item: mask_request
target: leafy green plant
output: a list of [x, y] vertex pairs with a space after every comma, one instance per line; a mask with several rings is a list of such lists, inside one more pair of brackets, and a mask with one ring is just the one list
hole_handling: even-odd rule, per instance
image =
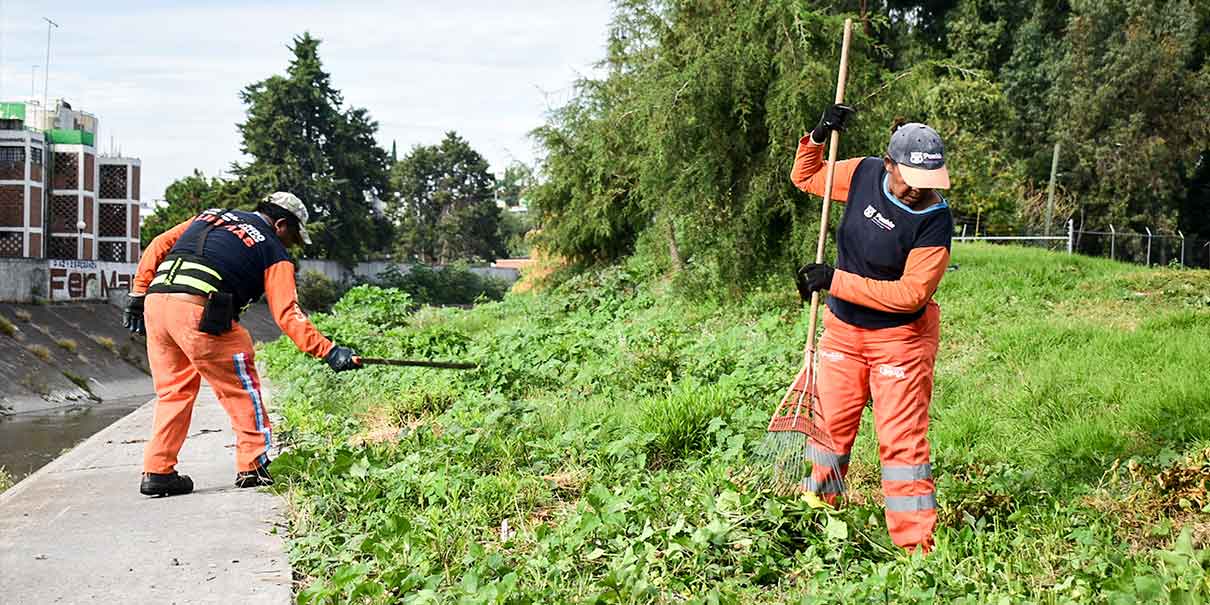
[[[1195, 526], [1186, 544], [1180, 537], [1205, 504], [1203, 451], [1210, 440], [1209, 384], [1194, 379], [1209, 360], [1210, 313], [1188, 304], [1186, 283], [1200, 283], [1197, 272], [1160, 270], [1147, 298], [1122, 296], [1137, 269], [1108, 261], [1016, 248], [959, 244], [953, 254], [963, 270], [947, 274], [937, 295], [944, 312], [929, 436], [939, 500], [938, 548], [927, 558], [905, 556], [889, 542], [880, 493], [878, 442], [867, 417], [851, 454], [850, 503], [840, 510], [816, 510], [797, 497], [768, 493], [752, 467], [771, 412], [800, 364], [806, 321], [788, 282], [772, 278], [739, 299], [679, 291], [645, 257], [597, 270], [567, 272], [549, 289], [462, 309], [422, 307], [395, 317], [397, 292], [363, 289], [315, 318], [321, 328], [373, 355], [454, 358], [478, 364], [475, 371], [453, 372], [378, 367], [336, 375], [283, 339], [260, 352], [278, 386], [282, 433], [291, 450], [274, 461], [275, 476], [291, 503], [291, 563], [303, 581], [298, 600], [317, 603], [470, 602], [704, 602], [1082, 603], [1202, 600], [1207, 548]], [[1118, 459], [1142, 461], [1119, 489], [1104, 479]], [[1149, 510], [1140, 522], [1130, 507]]]

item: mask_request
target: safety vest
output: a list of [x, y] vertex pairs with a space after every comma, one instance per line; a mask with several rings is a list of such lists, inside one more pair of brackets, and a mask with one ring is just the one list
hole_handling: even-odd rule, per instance
[[178, 245], [186, 244], [186, 248], [194, 250], [194, 253], [175, 253], [168, 255], [158, 267], [147, 291], [149, 293], [189, 293], [208, 297], [213, 293], [226, 291], [221, 273], [204, 258], [204, 247], [207, 237], [212, 230], [229, 222], [222, 218], [231, 209], [225, 209], [189, 240], [182, 240]]

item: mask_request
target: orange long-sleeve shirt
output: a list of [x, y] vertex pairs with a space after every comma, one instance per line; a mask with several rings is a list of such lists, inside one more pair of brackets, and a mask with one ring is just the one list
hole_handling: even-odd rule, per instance
[[[844, 159], [836, 163], [832, 199], [847, 205], [837, 232], [838, 256], [828, 304], [838, 318], [863, 327], [888, 327], [909, 322], [921, 313], [935, 292], [949, 264], [952, 218], [944, 200], [925, 210], [914, 210], [889, 193], [886, 172], [880, 157]], [[790, 179], [800, 190], [823, 197], [825, 187], [827, 162], [823, 160], [823, 145], [814, 143], [809, 133], [800, 139]]]
[[[214, 263], [227, 279], [242, 280], [241, 284], [226, 284], [249, 300], [238, 303], [251, 302], [263, 292], [276, 324], [303, 352], [323, 358], [335, 345], [315, 328], [298, 303], [293, 262], [289, 260], [284, 247], [266, 222], [256, 214], [237, 211], [222, 216], [226, 222], [215, 229], [206, 242], [206, 260]], [[137, 267], [131, 290], [133, 296], [146, 293], [160, 264], [172, 253], [196, 253], [196, 251], [181, 249], [177, 246], [194, 223], [211, 222], [221, 211], [209, 210], [198, 217], [188, 220], [157, 236], [143, 254]], [[266, 268], [254, 277], [246, 269], [257, 264]], [[260, 283], [242, 283], [253, 279]]]

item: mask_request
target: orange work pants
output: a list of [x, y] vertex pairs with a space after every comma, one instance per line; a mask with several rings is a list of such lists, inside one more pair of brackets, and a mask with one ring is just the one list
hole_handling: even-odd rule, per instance
[[848, 324], [825, 311], [824, 324], [825, 331], [819, 345], [817, 388], [823, 428], [838, 451], [828, 451], [812, 442], [807, 453], [813, 464], [812, 474], [803, 487], [834, 504], [840, 485], [840, 480], [847, 471], [851, 448], [857, 434], [863, 409], [872, 396], [875, 427], [879, 443], [882, 488], [886, 503], [886, 522], [893, 542], [907, 550], [931, 549], [936, 517], [936, 503], [927, 436], [935, 361], [939, 337], [939, 306], [931, 300], [922, 316], [910, 324], [891, 328], [866, 329]]
[[247, 330], [237, 324], [227, 333], [216, 337], [197, 330], [204, 308], [186, 298], [167, 294], [149, 294], [145, 302], [145, 319], [149, 361], [157, 397], [153, 433], [145, 448], [144, 471], [154, 473], [172, 473], [190, 425], [193, 408], [203, 378], [210, 384], [229, 417], [236, 436], [236, 471], [247, 471], [268, 463], [268, 451], [271, 441], [270, 422], [261, 397], [259, 378], [255, 368], [253, 343]]

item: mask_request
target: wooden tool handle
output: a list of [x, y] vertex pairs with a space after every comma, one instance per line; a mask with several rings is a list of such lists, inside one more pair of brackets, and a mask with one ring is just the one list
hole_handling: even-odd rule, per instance
[[[839, 132], [833, 130], [830, 134], [830, 143], [826, 171], [826, 177], [820, 223], [820, 231], [815, 262], [823, 264], [829, 225], [830, 208], [839, 144]], [[835, 103], [843, 103], [847, 76], [847, 63], [852, 31], [852, 19], [845, 19]], [[820, 300], [820, 291], [812, 292], [809, 320], [808, 340], [804, 355], [804, 363], [810, 363], [815, 344]]]

